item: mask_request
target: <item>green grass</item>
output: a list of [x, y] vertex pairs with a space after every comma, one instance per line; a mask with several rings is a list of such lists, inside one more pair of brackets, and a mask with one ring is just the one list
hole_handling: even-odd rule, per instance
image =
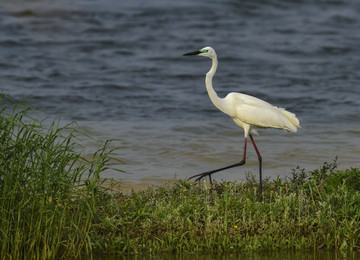
[[104, 191], [101, 185], [100, 173], [106, 169], [112, 150], [108, 150], [109, 142], [99, 149], [90, 160], [84, 158], [78, 150], [79, 146], [76, 141], [79, 136], [84, 136], [73, 123], [60, 128], [60, 122], [55, 122], [46, 128], [38, 121], [30, 116], [35, 111], [22, 103], [14, 104], [8, 99], [3, 96], [1, 100], [0, 123], [0, 258], [29, 259], [49, 259], [57, 257], [76, 257], [83, 253], [90, 253], [92, 249], [89, 234], [93, 224], [92, 221], [97, 210], [97, 200]]
[[45, 127], [42, 123], [31, 117], [32, 110], [26, 106], [11, 103], [3, 98], [0, 113], [0, 259], [27, 259], [77, 258], [83, 255], [98, 254], [182, 253], [186, 252], [211, 253], [290, 249], [294, 250], [317, 249], [341, 249], [358, 250], [360, 242], [360, 169], [337, 170], [336, 158], [332, 163], [325, 163], [318, 169], [307, 172], [299, 167], [291, 171], [289, 178], [264, 179], [262, 198], [259, 198], [258, 184], [254, 176], [249, 174], [243, 183], [227, 182], [216, 183], [210, 188], [206, 182], [195, 184], [180, 180], [173, 183], [126, 194], [117, 189], [104, 188], [101, 173], [108, 168], [114, 152], [108, 141], [96, 151], [91, 159], [86, 159], [79, 149], [79, 137], [85, 137], [76, 124], [61, 126], [59, 121]]
[[254, 182], [251, 175], [245, 183], [224, 182], [215, 184], [211, 189], [204, 183], [193, 185], [183, 181], [130, 194], [126, 196], [119, 194], [110, 197], [106, 209], [98, 215], [100, 221], [93, 230], [92, 237], [102, 236], [101, 243], [94, 247], [94, 251], [119, 253], [194, 252], [232, 252], [262, 250], [297, 249], [357, 249], [360, 245], [360, 199], [358, 186], [360, 182], [360, 169], [336, 170], [336, 162], [329, 164], [325, 163], [320, 169], [307, 173], [300, 169], [293, 171], [291, 179], [285, 180], [279, 179], [265, 181], [263, 196], [261, 202], [258, 197], [258, 184]]

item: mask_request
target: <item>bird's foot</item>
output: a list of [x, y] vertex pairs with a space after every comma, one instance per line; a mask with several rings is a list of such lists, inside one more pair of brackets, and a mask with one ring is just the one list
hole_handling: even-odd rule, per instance
[[212, 183], [211, 175], [214, 173], [225, 170], [231, 168], [244, 165], [245, 163], [245, 156], [244, 159], [238, 163], [232, 165], [217, 169], [202, 173], [195, 175], [187, 179], [189, 180], [195, 178], [196, 178], [195, 181], [199, 181], [203, 178], [207, 176], [209, 177], [210, 183], [211, 185]]
[[206, 172], [195, 175], [188, 178], [188, 180], [190, 180], [194, 178], [196, 178], [195, 181], [196, 182], [197, 182], [201, 181], [204, 177], [208, 176], [210, 181], [210, 184], [212, 184], [212, 180], [211, 175], [212, 173], [213, 175], [214, 171], [208, 171], [210, 172]]

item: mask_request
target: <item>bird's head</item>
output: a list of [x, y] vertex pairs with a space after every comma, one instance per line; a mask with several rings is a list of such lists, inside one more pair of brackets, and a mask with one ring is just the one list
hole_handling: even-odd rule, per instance
[[211, 47], [207, 47], [200, 49], [200, 50], [184, 54], [183, 56], [190, 56], [194, 55], [207, 57], [212, 58], [216, 57], [216, 53], [214, 49]]

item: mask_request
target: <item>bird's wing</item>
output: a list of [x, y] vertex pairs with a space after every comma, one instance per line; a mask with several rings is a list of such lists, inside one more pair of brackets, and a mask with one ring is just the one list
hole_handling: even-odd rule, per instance
[[300, 124], [294, 114], [289, 112], [284, 109], [276, 107], [267, 102], [257, 98], [245, 94], [237, 93], [231, 93], [226, 97], [233, 106], [233, 112], [232, 117], [242, 121], [243, 122], [255, 126], [263, 127], [280, 128], [293, 131], [296, 131], [296, 127]]

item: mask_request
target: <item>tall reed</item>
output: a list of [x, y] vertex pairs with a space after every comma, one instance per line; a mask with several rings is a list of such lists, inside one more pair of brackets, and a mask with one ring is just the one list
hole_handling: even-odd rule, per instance
[[0, 258], [25, 259], [51, 259], [59, 257], [76, 257], [83, 253], [90, 253], [92, 245], [88, 235], [92, 225], [92, 220], [96, 211], [96, 202], [104, 191], [101, 185], [100, 173], [106, 169], [113, 151], [108, 149], [109, 141], [100, 147], [90, 160], [84, 158], [76, 141], [78, 137], [84, 135], [75, 124], [60, 126], [60, 120], [53, 123], [45, 128], [42, 123], [31, 116], [35, 111], [23, 103], [13, 103], [2, 95], [0, 102], [1, 109], [0, 114]]

